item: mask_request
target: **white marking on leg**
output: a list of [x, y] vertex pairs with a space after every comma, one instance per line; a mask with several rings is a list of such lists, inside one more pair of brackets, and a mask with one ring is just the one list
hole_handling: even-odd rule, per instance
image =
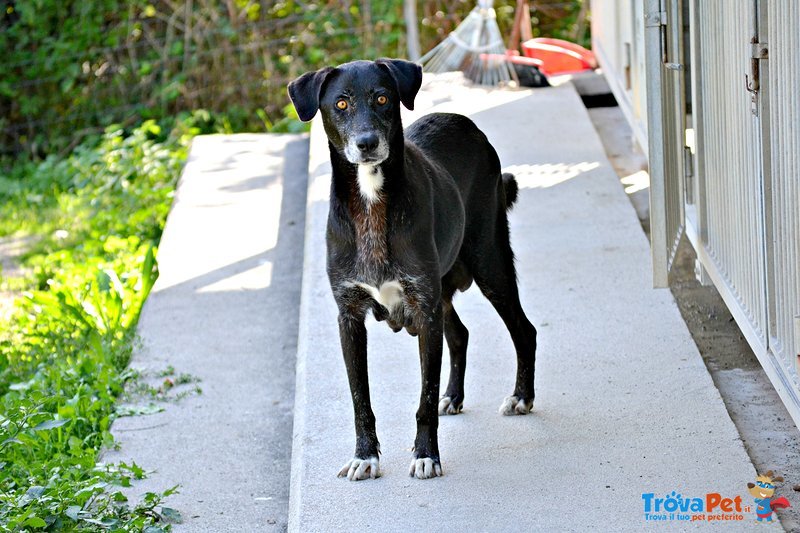
[[383, 173], [377, 164], [358, 164], [358, 182], [361, 195], [364, 200], [370, 204], [375, 202], [379, 199], [384, 179]]
[[462, 411], [462, 406], [454, 404], [451, 397], [447, 396], [443, 396], [440, 400], [438, 406], [438, 410], [440, 415], [453, 415], [458, 414]]
[[439, 477], [443, 475], [441, 465], [430, 458], [412, 458], [409, 475], [418, 479], [427, 479], [435, 477]]
[[533, 400], [525, 400], [513, 395], [505, 398], [499, 409], [499, 413], [505, 416], [522, 415], [528, 414], [533, 408]]
[[347, 462], [338, 473], [338, 477], [346, 477], [351, 481], [355, 481], [367, 479], [374, 479], [380, 476], [379, 460], [377, 456], [373, 456], [366, 459], [362, 459], [355, 457]]

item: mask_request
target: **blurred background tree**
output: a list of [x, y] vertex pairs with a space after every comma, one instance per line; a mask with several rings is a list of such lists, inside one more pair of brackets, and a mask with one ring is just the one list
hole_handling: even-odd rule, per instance
[[[109, 123], [136, 124], [146, 119], [163, 119], [184, 111], [206, 109], [210, 120], [226, 131], [286, 131], [299, 129], [285, 95], [285, 83], [303, 72], [357, 58], [408, 57], [408, 47], [404, 8], [415, 7], [421, 53], [433, 47], [467, 15], [476, 2], [464, 0], [421, 0], [412, 3], [395, 0], [372, 1], [352, 0], [306, 2], [265, 0], [1, 0], [0, 23], [0, 157], [31, 156], [38, 158], [50, 153], [65, 153], [86, 137], [100, 131]], [[536, 0], [531, 3], [534, 36], [555, 36], [588, 45], [587, 0]], [[514, 2], [495, 2], [501, 29], [508, 36], [514, 12]]]

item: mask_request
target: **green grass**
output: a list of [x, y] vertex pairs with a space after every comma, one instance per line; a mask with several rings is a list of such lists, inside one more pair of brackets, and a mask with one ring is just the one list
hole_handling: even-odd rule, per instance
[[[52, 157], [37, 163], [17, 163], [0, 180], [0, 236], [31, 235], [33, 244], [21, 259], [25, 275], [15, 278], [0, 278], [0, 288], [19, 294], [11, 318], [0, 322], [0, 531], [61, 530], [156, 531], [168, 529], [171, 522], [181, 521], [179, 513], [161, 504], [175, 489], [158, 494], [149, 493], [140, 502], [129, 502], [120, 490], [147, 473], [137, 464], [103, 465], [99, 460], [102, 450], [115, 446], [109, 428], [117, 413], [117, 402], [136, 373], [126, 369], [135, 343], [135, 327], [144, 301], [157, 276], [156, 249], [191, 137], [204, 129], [202, 114], [175, 121], [168, 129], [149, 121], [130, 131], [111, 126], [101, 138], [88, 141], [63, 158]], [[192, 381], [189, 376], [179, 376], [182, 382]]]

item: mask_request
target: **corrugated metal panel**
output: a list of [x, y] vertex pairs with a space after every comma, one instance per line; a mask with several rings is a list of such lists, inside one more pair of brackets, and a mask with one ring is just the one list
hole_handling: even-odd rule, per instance
[[[625, 86], [625, 63], [621, 54], [627, 38], [637, 35], [637, 23], [645, 34], [648, 131], [644, 132], [650, 150], [652, 239], [655, 285], [665, 285], [675, 235], [685, 218], [687, 232], [709, 279], [715, 284], [796, 423], [800, 426], [800, 189], [800, 23], [800, 0], [648, 0], [632, 2], [633, 22], [627, 19], [630, 9], [619, 9], [625, 0], [592, 0], [594, 45], [609, 82], [624, 110], [641, 90]], [[675, 30], [680, 23], [681, 3], [690, 5], [692, 122], [695, 152], [693, 178], [684, 180], [682, 163], [684, 139], [684, 89], [678, 65], [689, 52], [680, 50]], [[761, 69], [761, 88], [754, 102], [745, 84], [745, 74], [750, 72], [754, 36], [767, 46], [769, 58], [757, 61]], [[629, 111], [625, 112], [634, 129], [643, 124]], [[673, 63], [672, 69], [664, 69], [664, 62]], [[638, 58], [634, 45], [633, 66]], [[692, 194], [684, 196], [682, 187]]]
[[800, 3], [795, 0], [772, 0], [767, 5], [767, 32], [769, 56], [768, 79], [765, 89], [769, 98], [769, 154], [771, 215], [768, 220], [770, 241], [768, 247], [770, 258], [770, 347], [796, 391], [800, 392], [796, 348], [800, 339], [795, 339], [794, 317], [800, 314], [800, 130], [800, 96], [798, 92], [800, 85]]
[[665, 34], [667, 39], [665, 63], [662, 72], [666, 81], [664, 95], [665, 109], [670, 110], [665, 119], [666, 135], [670, 135], [665, 140], [670, 148], [666, 153], [666, 171], [668, 175], [665, 181], [665, 199], [667, 204], [666, 229], [668, 261], [667, 269], [670, 269], [683, 231], [684, 223], [684, 155], [686, 120], [684, 81], [686, 61], [684, 56], [683, 21], [683, 12], [680, 0], [671, 0], [666, 2], [667, 26]]
[[758, 118], [752, 114], [750, 95], [746, 90], [744, 75], [749, 69], [750, 45], [754, 22], [754, 0], [704, 0], [697, 3], [698, 22], [703, 28], [698, 34], [703, 63], [695, 66], [695, 71], [701, 79], [700, 90], [702, 121], [702, 157], [705, 219], [705, 240], [702, 244], [724, 283], [720, 290], [728, 293], [736, 302], [747, 322], [740, 326], [751, 328], [755, 339], [766, 347], [766, 309], [763, 235], [764, 231], [763, 192], [760, 129]]
[[631, 85], [630, 90], [633, 118], [636, 123], [640, 125], [645, 134], [643, 138], [637, 140], [646, 147], [647, 109], [646, 72], [644, 36], [644, 2], [635, 1], [632, 8], [633, 26], [630, 56], [631, 66]]
[[684, 217], [683, 176], [684, 119], [683, 68], [682, 10], [677, 0], [665, 1], [667, 9], [662, 14], [660, 0], [648, 0], [645, 4], [645, 43], [647, 59], [648, 123], [649, 165], [651, 186], [650, 199], [651, 240], [654, 278], [654, 287], [668, 287], [668, 274], [683, 228]]

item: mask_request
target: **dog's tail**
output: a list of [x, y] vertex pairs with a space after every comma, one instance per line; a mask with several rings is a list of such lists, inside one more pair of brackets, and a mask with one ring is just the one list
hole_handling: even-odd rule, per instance
[[506, 209], [510, 210], [518, 197], [519, 188], [514, 175], [509, 173], [503, 173], [501, 177], [505, 193], [506, 203]]

